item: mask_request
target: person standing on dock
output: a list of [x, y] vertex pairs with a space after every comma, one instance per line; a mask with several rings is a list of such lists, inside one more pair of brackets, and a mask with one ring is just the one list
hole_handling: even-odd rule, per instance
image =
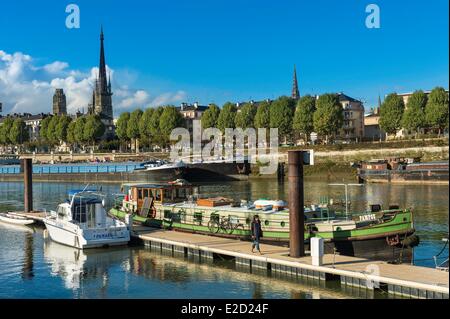
[[262, 236], [262, 232], [261, 223], [258, 215], [255, 215], [251, 224], [252, 237], [253, 241], [252, 248], [252, 252], [253, 254], [255, 247], [259, 253], [262, 254], [260, 249], [259, 244], [260, 239]]

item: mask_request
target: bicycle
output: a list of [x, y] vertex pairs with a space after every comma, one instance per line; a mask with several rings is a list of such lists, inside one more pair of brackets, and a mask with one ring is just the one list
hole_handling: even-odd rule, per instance
[[244, 229], [244, 225], [238, 222], [239, 221], [235, 218], [231, 218], [230, 216], [226, 217], [224, 216], [220, 218], [221, 219], [215, 218], [211, 219], [208, 223], [208, 229], [213, 233], [217, 233], [221, 231], [229, 235], [233, 234], [236, 230], [239, 230], [243, 235]]

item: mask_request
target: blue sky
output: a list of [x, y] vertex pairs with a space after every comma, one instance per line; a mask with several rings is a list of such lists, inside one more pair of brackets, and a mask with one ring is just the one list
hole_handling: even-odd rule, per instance
[[[89, 95], [87, 82], [92, 81], [92, 68], [98, 66], [99, 26], [104, 25], [107, 64], [113, 71], [113, 87], [116, 112], [160, 103], [199, 102], [205, 104], [273, 98], [291, 93], [293, 64], [296, 64], [301, 94], [317, 94], [342, 91], [349, 95], [366, 101], [367, 108], [376, 104], [378, 95], [422, 89], [430, 89], [437, 85], [449, 88], [448, 0], [414, 1], [387, 0], [349, 1], [320, 0], [316, 1], [214, 0], [167, 1], [111, 0], [94, 1], [80, 0], [66, 1], [43, 0], [39, 1], [3, 1], [0, 7], [0, 50], [3, 54], [3, 65], [0, 57], [0, 99], [9, 111], [50, 111], [51, 92], [58, 85], [66, 89], [71, 108], [82, 108]], [[381, 12], [381, 29], [369, 29], [365, 27], [366, 7], [370, 2], [379, 5]], [[70, 2], [79, 5], [81, 12], [81, 29], [67, 29], [65, 8]], [[27, 66], [28, 70], [18, 71], [11, 76], [14, 61], [17, 68]], [[51, 65], [61, 67], [47, 73]], [[32, 95], [26, 98], [17, 93]]]

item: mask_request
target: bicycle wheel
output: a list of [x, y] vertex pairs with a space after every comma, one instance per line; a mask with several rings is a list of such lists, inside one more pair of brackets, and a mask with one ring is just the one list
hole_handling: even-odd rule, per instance
[[208, 223], [208, 228], [211, 233], [218, 233], [218, 232], [220, 228], [220, 226], [218, 222], [214, 220], [210, 220]]
[[228, 222], [224, 224], [224, 228], [223, 226], [225, 232], [229, 235], [233, 234], [237, 225], [233, 224], [229, 222]]

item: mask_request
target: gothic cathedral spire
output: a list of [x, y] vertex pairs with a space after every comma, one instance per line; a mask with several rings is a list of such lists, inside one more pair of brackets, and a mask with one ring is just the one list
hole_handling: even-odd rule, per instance
[[104, 44], [104, 38], [103, 27], [101, 27], [100, 38], [100, 53], [99, 72], [93, 96], [94, 113], [97, 114], [106, 119], [113, 119], [112, 98], [112, 93], [110, 83], [108, 83], [108, 79], [106, 69], [106, 64]]
[[296, 66], [294, 65], [293, 83], [292, 92], [292, 98], [297, 100], [298, 99], [300, 98], [300, 95], [298, 86], [296, 70]]
[[104, 40], [103, 27], [101, 27], [100, 42], [100, 53], [99, 74], [99, 79], [98, 77], [101, 92], [105, 92], [107, 88], [107, 84], [106, 65], [105, 61], [104, 44]]

